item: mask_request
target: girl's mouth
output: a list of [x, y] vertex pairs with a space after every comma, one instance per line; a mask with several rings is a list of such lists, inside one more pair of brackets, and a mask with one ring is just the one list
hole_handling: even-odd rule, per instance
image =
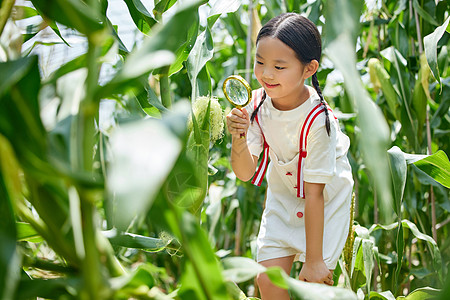
[[270, 88], [274, 88], [280, 85], [278, 84], [271, 84], [265, 83], [265, 86], [270, 89]]

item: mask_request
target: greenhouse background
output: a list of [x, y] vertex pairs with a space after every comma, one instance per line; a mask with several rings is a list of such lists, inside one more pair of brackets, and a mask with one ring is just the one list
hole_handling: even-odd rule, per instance
[[[449, 76], [450, 2], [435, 0], [317, 1], [289, 0], [217, 1], [159, 0], [0, 0], [0, 299], [260, 299], [254, 276], [265, 271], [274, 283], [289, 290], [293, 299], [450, 299], [450, 210], [449, 191], [450, 81]], [[317, 75], [326, 99], [336, 113], [343, 131], [351, 138], [349, 154], [354, 180], [354, 219], [344, 252], [334, 273], [334, 287], [297, 281], [300, 263], [295, 263], [290, 275], [275, 268], [265, 268], [255, 262], [255, 243], [265, 199], [265, 182], [261, 188], [237, 179], [230, 166], [231, 137], [224, 127], [224, 116], [232, 109], [222, 93], [222, 83], [230, 74], [245, 76], [253, 89], [260, 88], [252, 72], [256, 35], [261, 25], [280, 13], [294, 11], [311, 19], [321, 31], [324, 51]]]

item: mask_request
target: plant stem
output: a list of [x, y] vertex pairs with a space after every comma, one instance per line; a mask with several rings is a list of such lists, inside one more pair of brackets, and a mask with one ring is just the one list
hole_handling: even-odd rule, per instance
[[235, 240], [235, 251], [234, 251], [236, 256], [240, 256], [241, 255], [241, 251], [240, 247], [241, 243], [241, 231], [242, 215], [240, 209], [240, 207], [237, 208], [236, 219]]
[[161, 101], [165, 108], [170, 108], [172, 103], [171, 104], [170, 86], [170, 82], [168, 74], [169, 70], [169, 66], [163, 68], [161, 73], [160, 76], [160, 85]]
[[8, 19], [10, 15], [15, 2], [15, 0], [3, 0], [0, 10], [0, 36], [1, 36]]
[[[431, 209], [432, 229], [432, 233], [433, 239], [437, 242], [436, 218], [436, 211], [435, 198], [434, 191], [432, 186], [430, 186], [430, 193], [429, 200], [431, 204]], [[426, 126], [427, 142], [427, 146], [428, 154], [431, 156], [432, 152], [431, 144], [432, 145], [431, 137], [431, 133], [429, 117], [429, 106], [427, 102], [426, 117]], [[420, 56], [423, 52], [423, 48], [421, 34], [420, 26], [420, 22], [417, 11], [415, 9], [414, 14], [416, 23], [416, 27], [418, 43], [419, 51]]]
[[101, 294], [102, 289], [103, 291], [102, 275], [100, 267], [100, 257], [96, 242], [97, 240], [94, 218], [95, 214], [94, 213], [95, 209], [93, 204], [87, 201], [87, 195], [80, 192], [80, 199], [84, 199], [83, 203], [81, 203], [81, 210], [83, 229], [83, 238], [85, 250], [85, 256], [82, 262], [82, 269], [85, 292], [84, 296], [91, 300], [98, 299], [102, 299]]
[[416, 26], [417, 35], [419, 51], [419, 55], [423, 53], [423, 49], [422, 40], [421, 36], [420, 23], [417, 11], [415, 10], [414, 9], [414, 14]]
[[77, 271], [73, 267], [67, 266], [60, 263], [50, 261], [37, 258], [38, 257], [32, 257], [24, 254], [23, 259], [23, 266], [33, 268], [49, 271], [67, 274], [75, 273]]
[[[81, 155], [79, 158], [77, 171], [84, 173], [91, 174], [93, 170], [95, 135], [96, 131], [95, 122], [99, 114], [99, 100], [93, 97], [97, 88], [99, 75], [99, 66], [96, 62], [100, 52], [99, 42], [92, 39], [92, 37], [88, 37], [87, 67], [88, 71], [85, 88], [86, 89], [85, 98], [81, 101], [78, 116], [77, 148]], [[105, 296], [101, 294], [104, 289], [99, 250], [97, 244], [95, 217], [95, 210], [94, 201], [89, 193], [78, 187], [78, 193], [80, 196], [80, 206], [82, 222], [82, 231], [85, 250], [85, 256], [82, 260], [82, 269], [84, 284], [82, 294], [82, 298], [89, 299], [101, 299]]]
[[[436, 210], [435, 197], [434, 193], [433, 186], [430, 185], [430, 196], [431, 208], [432, 228], [432, 235], [433, 239], [437, 242], [437, 238], [436, 217]], [[431, 133], [429, 117], [429, 106], [427, 103], [426, 118], [426, 126], [427, 138], [428, 154], [431, 155], [432, 153], [432, 149], [431, 147], [432, 143], [431, 138]]]

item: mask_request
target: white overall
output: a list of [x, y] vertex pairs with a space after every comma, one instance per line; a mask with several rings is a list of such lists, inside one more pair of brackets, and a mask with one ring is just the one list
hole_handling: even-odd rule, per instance
[[[257, 262], [292, 255], [298, 255], [301, 262], [305, 260], [306, 245], [304, 215], [304, 197], [303, 182], [324, 183], [324, 218], [323, 259], [329, 269], [334, 269], [344, 246], [348, 233], [351, 196], [353, 188], [351, 168], [346, 156], [349, 145], [349, 138], [340, 131], [338, 122], [329, 108], [331, 130], [329, 137], [326, 131], [324, 109], [317, 94], [313, 88], [309, 87], [311, 97], [297, 108], [287, 111], [280, 111], [273, 107], [270, 97], [265, 100], [247, 134], [247, 142], [251, 153], [258, 157], [263, 151], [263, 158], [252, 182], [259, 186], [267, 170], [267, 179], [268, 185], [266, 203], [257, 240]], [[250, 115], [261, 99], [263, 88], [253, 91], [252, 101], [246, 108]], [[270, 160], [267, 166], [268, 156]]]

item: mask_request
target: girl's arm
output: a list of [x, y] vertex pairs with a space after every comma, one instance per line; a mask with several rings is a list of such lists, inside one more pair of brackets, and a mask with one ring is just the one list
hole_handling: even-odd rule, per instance
[[324, 219], [324, 207], [323, 190], [326, 184], [311, 183], [305, 182], [305, 211], [304, 215], [305, 219], [306, 247], [306, 255], [305, 262], [300, 272], [299, 279], [304, 281], [329, 284], [329, 285], [333, 285], [332, 274], [331, 272], [327, 267], [323, 260], [323, 241]]
[[[241, 110], [234, 108], [227, 117], [227, 127], [232, 136], [232, 141], [231, 162], [232, 168], [237, 177], [243, 181], [247, 181], [251, 179], [255, 172], [258, 160], [258, 157], [251, 154], [247, 144], [247, 133], [250, 122], [250, 118], [248, 113], [245, 108]], [[241, 134], [245, 134], [245, 137], [241, 138]]]

